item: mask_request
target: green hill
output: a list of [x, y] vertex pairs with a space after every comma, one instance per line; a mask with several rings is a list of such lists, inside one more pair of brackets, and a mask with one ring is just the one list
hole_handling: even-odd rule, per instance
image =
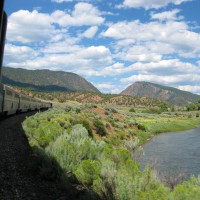
[[2, 81], [3, 83], [18, 87], [25, 88], [37, 91], [49, 92], [52, 91], [62, 91], [67, 92], [80, 91], [95, 92], [100, 93], [100, 91], [89, 82], [80, 76], [76, 74], [68, 72], [59, 71], [41, 70], [28, 70], [19, 68], [15, 69], [16, 68], [3, 67], [2, 74]]

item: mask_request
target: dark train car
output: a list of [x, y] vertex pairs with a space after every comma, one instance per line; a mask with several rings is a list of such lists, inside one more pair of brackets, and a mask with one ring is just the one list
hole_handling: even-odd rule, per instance
[[3, 99], [4, 95], [3, 84], [0, 83], [0, 116], [3, 115]]

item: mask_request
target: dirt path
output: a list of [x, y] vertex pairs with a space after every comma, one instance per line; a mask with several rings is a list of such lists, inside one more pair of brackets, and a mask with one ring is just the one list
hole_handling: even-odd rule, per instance
[[59, 186], [52, 182], [49, 182], [40, 178], [37, 172], [37, 168], [34, 163], [34, 158], [23, 130], [21, 124], [24, 121], [25, 117], [35, 113], [30, 113], [28, 114], [24, 114], [13, 116], [3, 120], [0, 120], [0, 200], [62, 200], [69, 199], [67, 192], [60, 188]]

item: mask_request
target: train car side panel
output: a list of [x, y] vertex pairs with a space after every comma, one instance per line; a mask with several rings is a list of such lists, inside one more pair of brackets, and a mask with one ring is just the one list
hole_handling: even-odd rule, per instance
[[21, 95], [20, 98], [20, 111], [22, 112], [26, 112], [30, 110], [31, 110], [31, 106], [30, 97], [23, 95]]
[[3, 110], [4, 114], [8, 115], [17, 113], [19, 109], [19, 96], [20, 98], [19, 94], [7, 86], [4, 85], [4, 93]]

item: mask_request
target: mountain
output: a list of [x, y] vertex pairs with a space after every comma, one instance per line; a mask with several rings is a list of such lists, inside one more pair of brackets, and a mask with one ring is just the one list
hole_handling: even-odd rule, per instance
[[27, 88], [32, 90], [39, 91], [47, 92], [54, 91], [60, 91], [69, 92], [80, 91], [95, 92], [100, 93], [100, 91], [89, 82], [80, 76], [76, 74], [68, 72], [59, 71], [41, 70], [28, 70], [19, 68], [15, 68], [3, 67], [2, 72], [2, 82], [6, 84], [23, 88]]
[[142, 97], [146, 97], [155, 98], [164, 101], [166, 101], [173, 104], [182, 105], [190, 103], [196, 102], [200, 99], [200, 95], [195, 94], [177, 89], [172, 87], [168, 87], [152, 83], [148, 82], [135, 82], [135, 83], [131, 85], [121, 92], [122, 95], [126, 95]]

